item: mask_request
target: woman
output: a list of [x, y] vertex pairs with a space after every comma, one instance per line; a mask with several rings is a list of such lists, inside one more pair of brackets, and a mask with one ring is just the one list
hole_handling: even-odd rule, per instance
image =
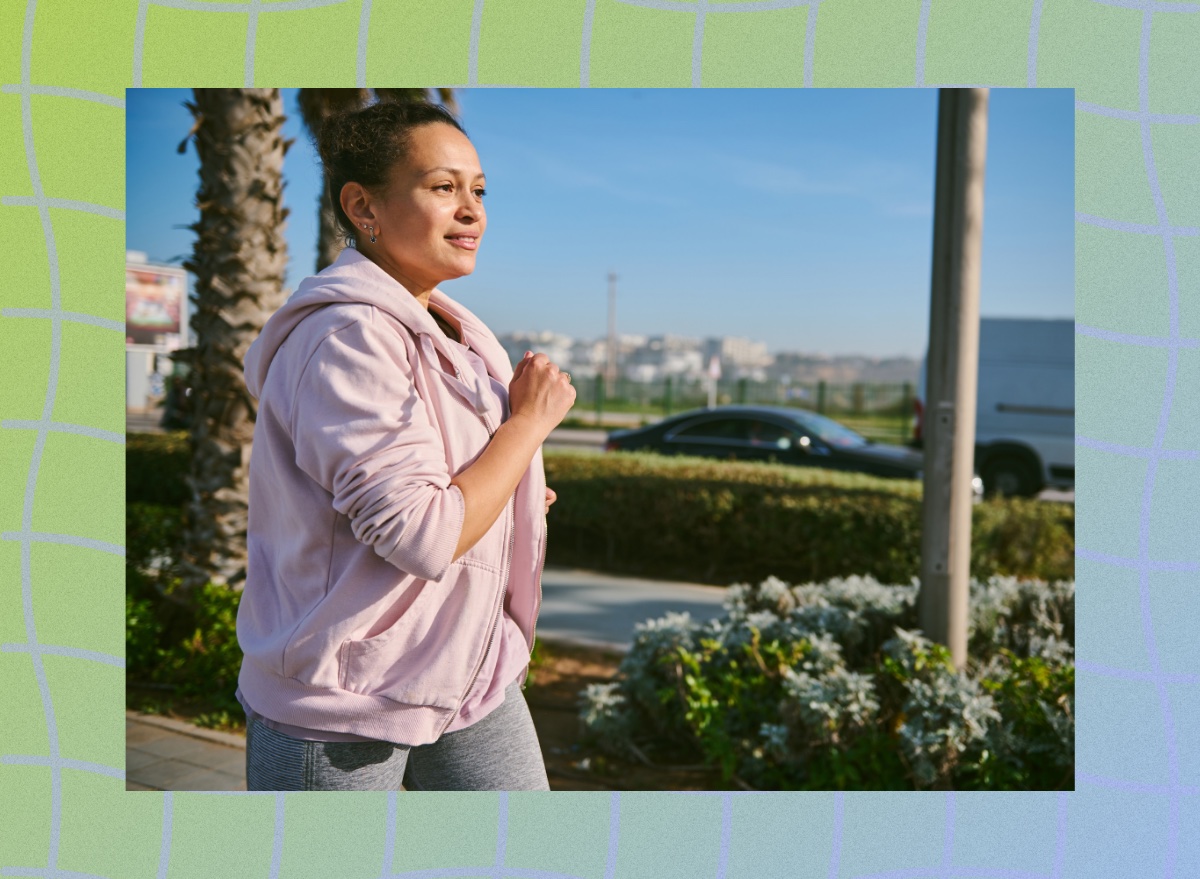
[[268, 323], [245, 357], [246, 385], [260, 399], [250, 469], [249, 560], [237, 631], [244, 654], [237, 695], [247, 712], [247, 787], [254, 790], [409, 789], [452, 790], [549, 789], [537, 739], [521, 690], [533, 642], [545, 548], [545, 513], [554, 497], [545, 485], [539, 446], [575, 402], [569, 376], [540, 355], [527, 354], [514, 371], [498, 341], [476, 316], [437, 289], [437, 283], [471, 273], [486, 224], [484, 177], [474, 148], [452, 116], [434, 105], [387, 103], [327, 120], [319, 148], [340, 224], [357, 239], [327, 270], [305, 280]]

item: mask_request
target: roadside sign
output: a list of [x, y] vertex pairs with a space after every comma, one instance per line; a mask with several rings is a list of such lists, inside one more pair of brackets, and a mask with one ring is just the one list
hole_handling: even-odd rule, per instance
[[176, 268], [126, 263], [126, 343], [133, 345], [152, 345], [164, 350], [171, 350], [181, 346], [182, 317], [186, 294], [186, 272]]

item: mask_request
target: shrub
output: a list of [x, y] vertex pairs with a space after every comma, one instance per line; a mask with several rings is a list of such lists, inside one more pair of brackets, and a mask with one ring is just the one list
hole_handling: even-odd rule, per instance
[[241, 708], [234, 695], [242, 655], [236, 639], [236, 615], [241, 592], [211, 583], [191, 594], [186, 606], [170, 597], [175, 578], [171, 555], [177, 543], [182, 520], [179, 506], [132, 502], [126, 505], [126, 664], [128, 680], [136, 684], [150, 684], [170, 689], [178, 697], [199, 699], [219, 716], [222, 711], [240, 716]]
[[[549, 563], [716, 584], [778, 576], [797, 583], [868, 572], [883, 582], [906, 582], [920, 573], [921, 491], [920, 483], [780, 465], [726, 462], [639, 454], [590, 455], [552, 452], [545, 455], [547, 479], [559, 495], [550, 513]], [[977, 578], [1004, 575], [1063, 581], [1074, 577], [1074, 506], [1011, 498], [985, 502], [974, 506], [971, 567]]]
[[700, 626], [681, 613], [637, 625], [633, 644], [613, 682], [591, 686], [581, 694], [582, 718], [592, 737], [608, 752], [638, 755], [666, 745], [698, 754], [707, 762], [756, 786], [783, 789], [904, 788], [969, 788], [992, 789], [1069, 788], [1073, 783], [1073, 584], [997, 578], [972, 583], [971, 657], [965, 669], [953, 669], [947, 650], [914, 630], [917, 585], [886, 586], [867, 576], [792, 587], [773, 577], [755, 586], [731, 586], [723, 616]]
[[222, 586], [208, 584], [193, 595], [194, 601], [186, 608], [172, 603], [169, 599], [153, 593], [139, 597], [126, 593], [126, 664], [128, 679], [137, 684], [152, 684], [169, 688], [179, 697], [200, 699], [215, 711], [242, 711], [234, 694], [243, 657], [236, 636], [236, 618], [241, 592]]
[[1001, 718], [1000, 724], [993, 726], [987, 739], [988, 749], [978, 762], [964, 773], [970, 786], [991, 789], [1069, 789], [1074, 783], [1074, 665], [1066, 662], [1053, 662], [1041, 656], [1022, 657], [1004, 648], [995, 662], [1000, 667], [983, 678], [982, 685], [992, 695]]
[[149, 681], [157, 667], [164, 626], [156, 612], [155, 602], [150, 597], [136, 597], [127, 591], [126, 600], [126, 666], [132, 676], [137, 669], [137, 676]]
[[241, 593], [228, 587], [206, 584], [195, 604], [195, 612], [188, 631], [164, 653], [159, 671], [161, 677], [176, 684], [179, 694], [185, 696], [209, 696], [223, 693], [231, 707], [238, 708], [234, 693], [243, 656], [236, 638], [236, 619]]
[[178, 544], [182, 523], [181, 507], [127, 501], [125, 512], [126, 524], [126, 566], [138, 569], [156, 569], [166, 562]]
[[[548, 563], [723, 585], [736, 580], [758, 581], [774, 574], [792, 582], [820, 581], [867, 571], [884, 582], [906, 582], [920, 572], [921, 486], [916, 482], [789, 466], [635, 454], [600, 455], [549, 451], [545, 456], [547, 479], [560, 497], [549, 513]], [[971, 571], [982, 579], [996, 574], [1066, 581], [1074, 577], [1074, 506], [1011, 498], [974, 505]], [[128, 502], [179, 507], [186, 499], [187, 442], [184, 433], [128, 436], [126, 477]]]
[[184, 480], [189, 468], [189, 455], [187, 434], [180, 432], [157, 434], [126, 434], [126, 501], [179, 507], [188, 500], [189, 492]]

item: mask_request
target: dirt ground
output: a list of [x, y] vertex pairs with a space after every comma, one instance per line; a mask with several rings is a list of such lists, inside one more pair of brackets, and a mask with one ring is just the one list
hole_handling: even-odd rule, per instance
[[582, 726], [579, 718], [578, 695], [586, 684], [609, 681], [618, 669], [620, 654], [590, 648], [539, 643], [541, 658], [531, 672], [525, 694], [538, 734], [552, 790], [720, 790], [730, 788], [721, 779], [719, 773], [707, 768], [685, 765], [667, 755], [654, 754], [654, 766], [615, 759], [581, 743]]

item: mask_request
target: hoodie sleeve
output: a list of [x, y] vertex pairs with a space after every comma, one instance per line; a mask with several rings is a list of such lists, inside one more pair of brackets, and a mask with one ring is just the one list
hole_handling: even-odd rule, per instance
[[448, 571], [461, 532], [465, 509], [462, 493], [451, 481], [440, 438], [414, 386], [407, 347], [392, 329], [369, 320], [357, 321], [326, 336], [312, 354], [301, 375], [292, 406], [291, 426], [297, 465], [333, 495], [333, 508], [349, 518], [355, 537], [399, 569], [422, 579], [439, 580]]

